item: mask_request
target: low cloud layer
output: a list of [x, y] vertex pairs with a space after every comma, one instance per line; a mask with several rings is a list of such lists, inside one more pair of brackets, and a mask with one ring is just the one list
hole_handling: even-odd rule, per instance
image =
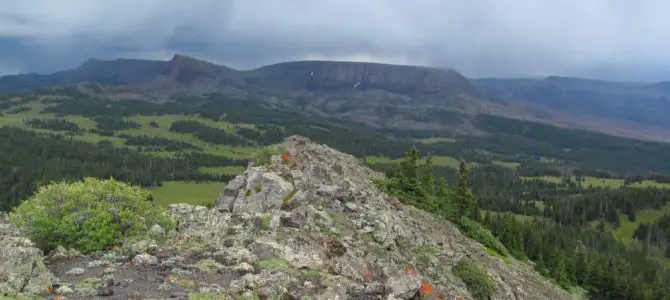
[[551, 74], [634, 80], [653, 80], [670, 79], [670, 61], [666, 58], [670, 43], [670, 23], [665, 21], [670, 2], [658, 0], [622, 1], [598, 0], [481, 0], [459, 1], [431, 0], [336, 0], [294, 0], [278, 1], [256, 0], [206, 0], [192, 1], [170, 0], [61, 0], [0, 1], [0, 73], [47, 72], [74, 67], [90, 57], [168, 59], [175, 53], [182, 53], [243, 69], [289, 60], [316, 59], [355, 60], [451, 67], [471, 77], [544, 75]]

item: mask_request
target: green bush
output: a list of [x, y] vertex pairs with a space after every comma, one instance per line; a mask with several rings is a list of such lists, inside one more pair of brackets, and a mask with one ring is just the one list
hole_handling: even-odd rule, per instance
[[168, 230], [172, 225], [172, 221], [148, 200], [150, 192], [142, 188], [133, 186], [110, 179], [105, 180], [86, 178], [82, 181], [72, 183], [56, 182], [40, 187], [33, 197], [23, 202], [10, 213], [10, 221], [25, 230], [28, 237], [46, 252], [58, 245], [77, 249], [85, 253], [102, 250], [109, 246], [118, 245], [125, 238], [132, 238], [147, 232], [152, 225], [159, 224]]
[[466, 217], [462, 217], [458, 224], [466, 236], [477, 241], [486, 247], [491, 249], [495, 251], [499, 254], [505, 257], [509, 256], [509, 252], [507, 248], [494, 236], [488, 230], [483, 227], [478, 223]]
[[453, 267], [454, 274], [463, 280], [466, 285], [469, 292], [476, 299], [481, 299], [485, 300], [490, 298], [494, 287], [485, 271], [473, 261], [469, 260], [463, 260]]
[[272, 156], [278, 155], [284, 151], [283, 147], [269, 146], [260, 148], [253, 152], [250, 159], [253, 163], [254, 166], [262, 166], [270, 164]]

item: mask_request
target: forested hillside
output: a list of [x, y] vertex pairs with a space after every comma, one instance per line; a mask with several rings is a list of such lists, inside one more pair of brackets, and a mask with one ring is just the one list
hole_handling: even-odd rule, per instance
[[[278, 143], [288, 136], [297, 134], [356, 156], [369, 165], [388, 174], [391, 182], [386, 188], [407, 203], [443, 216], [461, 224], [464, 231], [473, 230], [454, 216], [463, 215], [489, 229], [493, 236], [481, 230], [469, 232], [473, 236], [492, 249], [533, 263], [538, 270], [569, 291], [584, 289], [594, 298], [661, 299], [668, 296], [664, 283], [669, 279], [665, 268], [670, 265], [670, 240], [667, 236], [670, 211], [670, 144], [630, 139], [483, 114], [471, 119], [477, 127], [487, 132], [480, 135], [452, 135], [414, 129], [376, 128], [346, 120], [305, 114], [280, 101], [268, 102], [252, 94], [237, 95], [220, 93], [197, 95], [175, 94], [162, 101], [110, 98], [105, 87], [90, 83], [71, 86], [47, 88], [0, 96], [0, 173], [5, 174], [0, 181], [0, 209], [8, 211], [49, 181], [74, 180], [84, 177], [113, 178], [151, 188], [153, 201], [160, 205], [182, 202], [211, 205], [226, 181], [244, 170], [248, 163], [267, 160], [266, 146]], [[471, 201], [458, 210], [449, 210], [440, 202], [447, 198]], [[473, 195], [445, 196], [446, 189], [464, 192], [468, 186]], [[465, 173], [461, 160], [472, 168]]]
[[[532, 261], [536, 270], [568, 290], [578, 286], [586, 290], [589, 297], [595, 299], [668, 299], [670, 295], [667, 283], [670, 278], [670, 272], [649, 255], [649, 242], [641, 249], [630, 247], [616, 239], [600, 225], [595, 228], [585, 226], [587, 221], [603, 217], [614, 226], [619, 226], [617, 211], [627, 211], [629, 219], [635, 220], [635, 209], [664, 205], [670, 198], [669, 191], [653, 189], [623, 190], [619, 192], [609, 192], [609, 197], [596, 192], [593, 197], [594, 202], [576, 198], [574, 203], [566, 203], [560, 198], [555, 200], [540, 213], [534, 201], [518, 201], [515, 206], [523, 209], [526, 215], [490, 210], [496, 208], [497, 201], [484, 201], [485, 197], [474, 197], [469, 188], [468, 169], [465, 162], [461, 162], [454, 183], [454, 189], [447, 188], [447, 178], [437, 176], [433, 169], [432, 158], [428, 157], [424, 163], [419, 163], [419, 152], [414, 148], [408, 152], [398, 167], [388, 170], [389, 179], [380, 182], [380, 186], [406, 203], [440, 215], [458, 224], [467, 235], [478, 241], [504, 259], [510, 255], [518, 259]], [[660, 227], [667, 231], [667, 216], [654, 225], [657, 238]], [[652, 231], [643, 226], [636, 231], [636, 238], [645, 238], [644, 234]], [[487, 227], [495, 238], [479, 227], [477, 223]], [[600, 207], [586, 208], [597, 201]], [[578, 187], [573, 187], [580, 192], [586, 192]], [[660, 241], [656, 239], [653, 244], [659, 245]]]

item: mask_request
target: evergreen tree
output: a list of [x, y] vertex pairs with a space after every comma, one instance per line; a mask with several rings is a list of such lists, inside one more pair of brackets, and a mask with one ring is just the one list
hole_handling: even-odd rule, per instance
[[584, 251], [580, 249], [576, 251], [575, 256], [576, 256], [574, 261], [575, 261], [574, 265], [575, 269], [575, 283], [582, 286], [587, 278], [586, 277], [589, 271], [588, 270], [588, 264], [586, 260], [586, 255]]
[[445, 178], [441, 177], [439, 180], [438, 189], [436, 193], [438, 203], [436, 203], [441, 213], [449, 219], [454, 220], [456, 216], [455, 215], [455, 210], [453, 204], [454, 200], [453, 194], [451, 190], [449, 190], [447, 182]]
[[541, 252], [540, 252], [537, 257], [537, 258], [535, 266], [535, 270], [541, 274], [546, 276], [547, 274], [547, 272], [543, 257]]
[[438, 185], [438, 191], [437, 189], [436, 194], [439, 198], [443, 198], [448, 196], [449, 192], [448, 185], [446, 180], [444, 177], [440, 177]]
[[401, 163], [401, 168], [402, 180], [405, 185], [409, 187], [418, 187], [418, 171], [419, 151], [415, 146], [405, 154], [402, 162]]
[[459, 216], [463, 216], [467, 217], [472, 218], [475, 210], [474, 197], [468, 186], [468, 170], [465, 161], [461, 160], [459, 167], [458, 174], [458, 181], [455, 193], [456, 193], [455, 197], [456, 203], [455, 207], [457, 207]]
[[487, 225], [491, 223], [491, 219], [490, 212], [488, 211], [486, 211], [483, 219], [483, 224]]
[[431, 195], [435, 195], [435, 182], [433, 174], [434, 170], [433, 171], [432, 157], [431, 155], [427, 155], [425, 163], [422, 168], [422, 175], [421, 177], [422, 185], [421, 185], [424, 190]]

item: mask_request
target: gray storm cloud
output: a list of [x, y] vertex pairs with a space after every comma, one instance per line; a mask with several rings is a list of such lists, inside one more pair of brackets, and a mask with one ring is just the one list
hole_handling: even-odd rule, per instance
[[166, 59], [176, 52], [186, 53], [238, 68], [251, 68], [287, 60], [316, 59], [356, 60], [451, 67], [469, 76], [537, 75], [550, 74], [599, 76], [598, 70], [638, 70], [630, 73], [632, 77], [670, 69], [670, 62], [665, 57], [670, 45], [670, 22], [665, 21], [670, 2], [646, 0], [635, 1], [579, 0], [546, 1], [542, 0], [476, 0], [462, 1], [440, 0], [336, 0], [290, 0], [282, 1], [260, 0], [208, 0], [192, 1], [170, 0], [61, 0], [24, 0], [0, 2], [0, 49], [5, 40], [20, 44], [13, 51], [1, 49], [0, 68], [25, 71], [70, 67], [92, 56], [104, 58], [125, 57]]

